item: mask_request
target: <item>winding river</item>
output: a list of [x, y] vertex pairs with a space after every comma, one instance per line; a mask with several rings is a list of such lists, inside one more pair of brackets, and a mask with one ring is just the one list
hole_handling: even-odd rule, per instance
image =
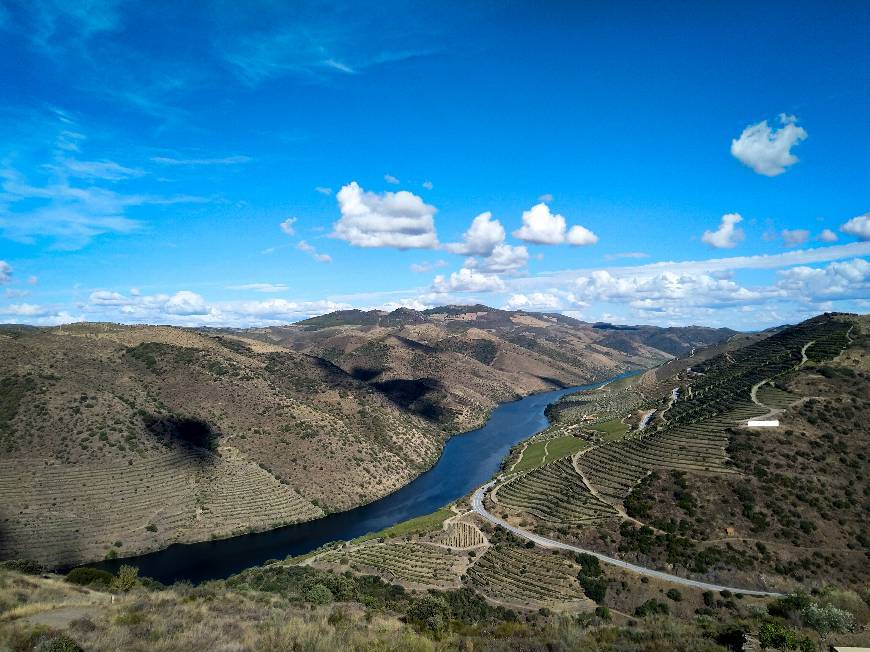
[[397, 491], [369, 504], [347, 511], [334, 513], [323, 518], [259, 533], [192, 544], [175, 544], [163, 550], [139, 556], [103, 562], [93, 565], [113, 572], [123, 563], [138, 566], [141, 574], [167, 584], [182, 580], [195, 583], [212, 579], [221, 579], [270, 560], [306, 553], [330, 541], [347, 540], [385, 528], [411, 518], [431, 513], [488, 481], [498, 470], [501, 462], [512, 446], [546, 427], [545, 408], [563, 395], [600, 386], [613, 379], [599, 383], [539, 393], [497, 406], [483, 427], [448, 439], [440, 458], [433, 467]]

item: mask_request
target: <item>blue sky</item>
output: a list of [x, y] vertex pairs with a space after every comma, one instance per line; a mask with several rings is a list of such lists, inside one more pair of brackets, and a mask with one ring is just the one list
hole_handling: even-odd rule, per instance
[[859, 2], [827, 3], [548, 3], [248, 3], [26, 2], [0, 2], [0, 321], [52, 324], [78, 320], [221, 325], [285, 323], [340, 307], [383, 308], [477, 302], [503, 307], [559, 311], [592, 321], [668, 324], [698, 323], [752, 329], [804, 318], [825, 309], [867, 312], [870, 296], [870, 98], [870, 5]]

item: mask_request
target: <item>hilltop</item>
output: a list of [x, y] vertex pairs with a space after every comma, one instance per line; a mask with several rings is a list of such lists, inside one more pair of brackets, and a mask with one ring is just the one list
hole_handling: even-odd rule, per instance
[[646, 368], [701, 347], [729, 339], [735, 331], [700, 327], [668, 328], [590, 324], [561, 314], [500, 310], [481, 305], [446, 306], [420, 311], [402, 308], [390, 312], [352, 310], [338, 311], [287, 326], [245, 330], [242, 334], [329, 360], [350, 374], [385, 393], [402, 406], [452, 432], [465, 431], [482, 424], [493, 405], [534, 392], [589, 383], [631, 369]]

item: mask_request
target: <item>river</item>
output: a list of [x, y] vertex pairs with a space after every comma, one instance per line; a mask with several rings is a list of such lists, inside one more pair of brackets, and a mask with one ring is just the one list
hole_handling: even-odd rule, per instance
[[226, 578], [247, 568], [262, 564], [268, 560], [306, 553], [330, 541], [347, 540], [388, 527], [411, 518], [431, 513], [462, 496], [489, 480], [495, 474], [511, 447], [548, 426], [544, 411], [549, 404], [566, 394], [603, 385], [614, 378], [600, 383], [539, 393], [496, 406], [484, 427], [449, 438], [436, 465], [404, 487], [372, 503], [350, 510], [331, 514], [323, 518], [259, 533], [191, 544], [174, 544], [165, 549], [140, 556], [102, 562], [92, 565], [115, 572], [122, 563], [137, 566], [141, 574], [167, 584], [182, 580], [198, 583], [205, 580]]

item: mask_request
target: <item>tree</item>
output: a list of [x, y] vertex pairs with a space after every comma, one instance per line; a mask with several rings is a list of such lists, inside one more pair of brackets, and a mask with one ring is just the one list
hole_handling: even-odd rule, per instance
[[112, 580], [110, 584], [110, 588], [115, 591], [126, 592], [133, 588], [136, 584], [138, 580], [138, 568], [130, 565], [122, 565], [119, 569], [117, 574]]
[[849, 612], [831, 605], [820, 606], [814, 602], [805, 606], [801, 612], [801, 618], [804, 624], [817, 632], [820, 637], [819, 649], [821, 650], [824, 642], [830, 633], [840, 633], [852, 630], [855, 625], [854, 616]]

